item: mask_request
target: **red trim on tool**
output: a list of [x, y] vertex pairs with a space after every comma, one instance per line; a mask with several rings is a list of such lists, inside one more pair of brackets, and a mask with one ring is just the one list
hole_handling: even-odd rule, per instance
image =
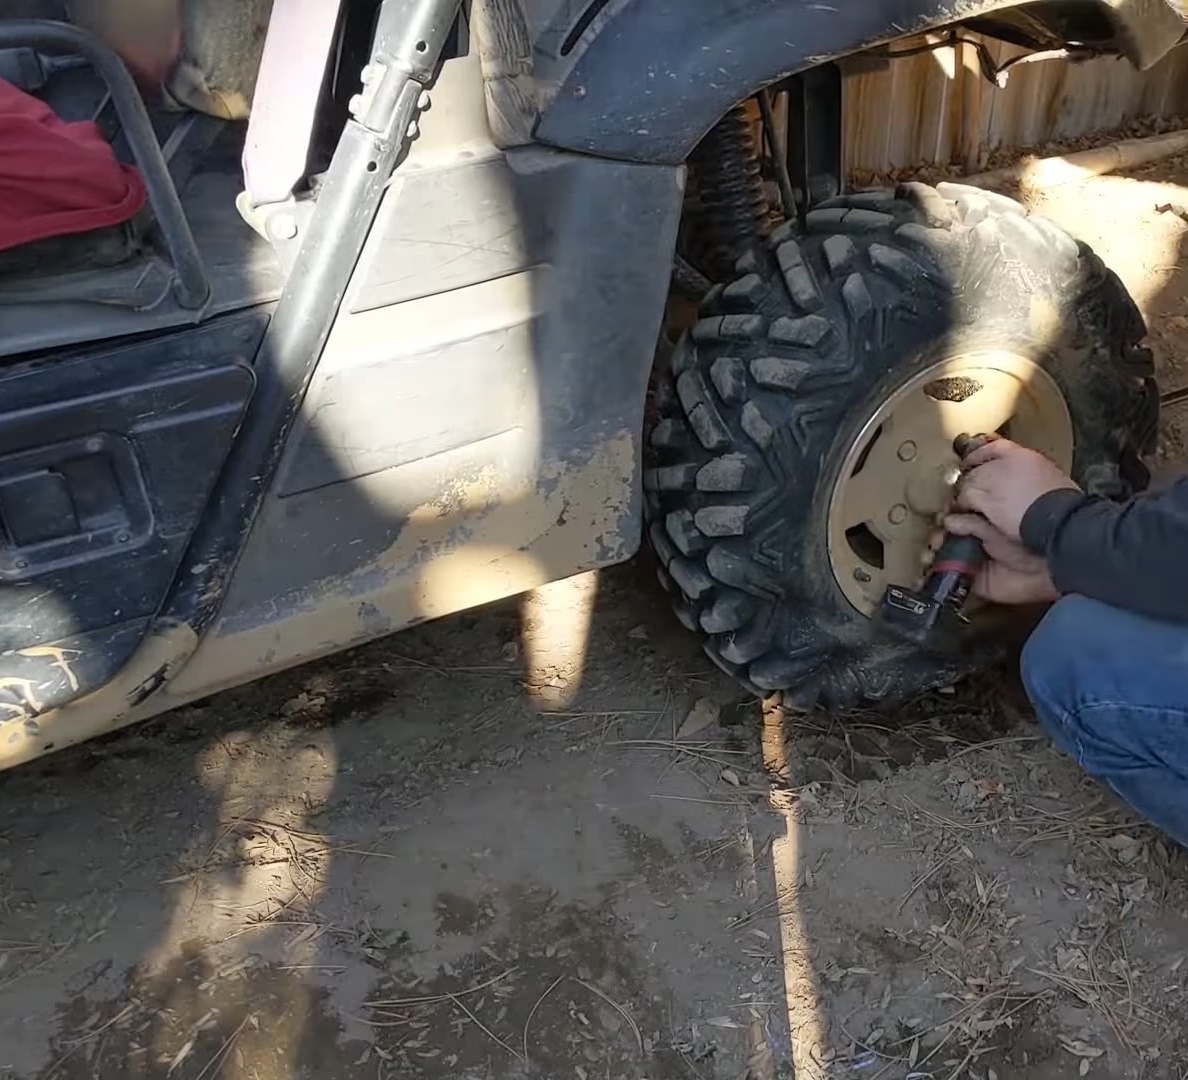
[[955, 571], [961, 573], [973, 575], [977, 572], [980, 566], [965, 562], [957, 561], [947, 561], [943, 562], [934, 563], [930, 569], [930, 574], [935, 574]]

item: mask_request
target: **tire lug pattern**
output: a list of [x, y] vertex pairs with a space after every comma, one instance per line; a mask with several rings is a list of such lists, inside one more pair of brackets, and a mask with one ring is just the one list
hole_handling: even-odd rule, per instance
[[744, 492], [750, 490], [755, 478], [755, 472], [745, 454], [734, 453], [715, 458], [702, 467], [697, 473], [695, 482], [697, 490], [703, 492]]
[[731, 445], [730, 433], [717, 408], [709, 397], [705, 381], [698, 372], [686, 371], [678, 378], [677, 385], [678, 396], [696, 436], [706, 450], [719, 450]]
[[668, 514], [665, 520], [665, 530], [669, 538], [678, 550], [685, 556], [695, 555], [709, 546], [705, 535], [696, 524], [692, 511], [682, 509]]
[[857, 249], [852, 239], [844, 235], [831, 235], [824, 240], [822, 248], [829, 271], [832, 277], [846, 276], [854, 267], [857, 256]]
[[757, 358], [751, 361], [750, 368], [751, 374], [755, 381], [762, 386], [790, 391], [795, 391], [813, 370], [809, 362], [769, 356]]
[[711, 606], [702, 612], [700, 619], [701, 628], [707, 633], [716, 634], [734, 631], [746, 624], [752, 617], [754, 610], [753, 602], [743, 594], [724, 589], [715, 599]]
[[710, 378], [719, 396], [727, 403], [738, 404], [745, 400], [747, 392], [747, 370], [745, 362], [741, 358], [725, 356], [716, 359], [710, 367]]
[[703, 508], [697, 511], [694, 518], [697, 529], [701, 535], [715, 538], [737, 536], [744, 536], [746, 532], [746, 519], [750, 508], [744, 504], [722, 504]]
[[790, 240], [779, 245], [776, 250], [777, 261], [793, 301], [800, 310], [807, 313], [814, 311], [821, 307], [823, 299], [811, 272], [805, 263], [799, 245], [796, 241]]
[[699, 319], [660, 368], [649, 407], [659, 415], [647, 442], [645, 506], [662, 584], [675, 596], [679, 620], [703, 635], [706, 655], [754, 693], [781, 691], [789, 707], [842, 706], [861, 698], [892, 698], [948, 683], [998, 650], [983, 644], [961, 663], [937, 660], [896, 643], [881, 643], [836, 589], [825, 553], [824, 518], [832, 464], [897, 368], [942, 342], [974, 342], [1029, 332], [1028, 303], [1037, 292], [1054, 303], [1061, 336], [1038, 351], [1069, 398], [1078, 450], [1078, 480], [1113, 497], [1130, 493], [1145, 480], [1138, 452], [1153, 430], [1157, 404], [1142, 318], [1121, 283], [1087, 247], [1006, 197], [955, 183], [932, 187], [910, 182], [890, 191], [862, 192], [829, 200], [809, 214], [804, 231], [792, 221], [775, 228], [767, 251], [753, 251], [738, 262], [738, 280], [709, 290]]
[[708, 594], [714, 588], [714, 583], [709, 574], [697, 563], [687, 557], [676, 557], [669, 563], [668, 572], [676, 584], [689, 599], [696, 601]]
[[754, 308], [759, 306], [767, 292], [767, 288], [759, 275], [755, 273], [748, 273], [743, 277], [727, 285], [723, 293], [723, 300], [728, 310], [736, 310], [740, 308], [745, 312], [749, 308]]
[[813, 349], [820, 345], [832, 331], [829, 321], [820, 315], [810, 315], [800, 318], [781, 317], [773, 321], [768, 332], [768, 340], [783, 345]]
[[842, 287], [842, 299], [851, 321], [860, 324], [868, 318], [873, 310], [874, 304], [869, 290], [861, 274], [855, 273], [848, 277]]

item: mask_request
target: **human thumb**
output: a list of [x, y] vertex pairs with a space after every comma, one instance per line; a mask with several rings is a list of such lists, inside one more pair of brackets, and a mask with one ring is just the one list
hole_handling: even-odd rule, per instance
[[945, 529], [949, 532], [961, 536], [973, 536], [985, 542], [994, 539], [997, 531], [989, 521], [979, 514], [950, 514], [945, 517], [944, 522]]

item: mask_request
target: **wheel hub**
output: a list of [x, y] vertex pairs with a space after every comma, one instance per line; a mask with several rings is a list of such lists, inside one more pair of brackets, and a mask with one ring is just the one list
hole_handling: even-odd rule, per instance
[[959, 433], [997, 432], [1046, 455], [1065, 471], [1071, 468], [1073, 445], [1072, 424], [1063, 395], [1052, 377], [1033, 361], [1008, 351], [988, 350], [939, 361], [910, 378], [881, 402], [847, 449], [831, 493], [828, 516], [828, 549], [835, 580], [851, 604], [869, 617], [874, 612], [888, 583], [911, 585], [920, 578], [926, 561], [928, 536], [948, 506], [961, 468], [951, 443]]

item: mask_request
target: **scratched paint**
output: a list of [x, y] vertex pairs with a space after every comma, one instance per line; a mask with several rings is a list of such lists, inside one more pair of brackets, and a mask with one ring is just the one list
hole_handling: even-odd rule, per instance
[[[56, 708], [44, 708], [46, 678], [0, 677], [0, 771], [29, 761], [52, 750], [72, 745], [158, 712], [156, 705], [140, 706], [143, 687], [165, 679], [193, 653], [198, 643], [192, 630], [183, 624], [162, 623], [148, 636], [131, 662], [113, 679], [98, 690]], [[42, 661], [77, 687], [77, 676], [72, 668], [72, 651], [51, 646], [36, 646], [7, 655]]]

